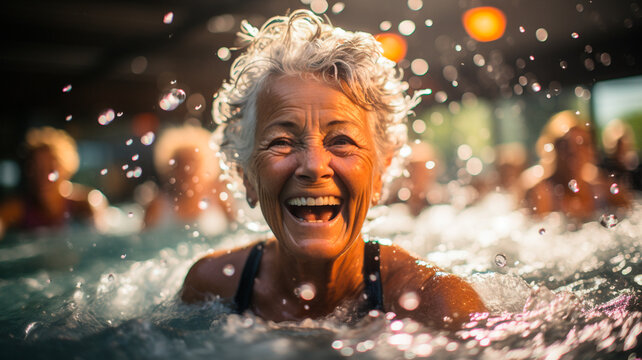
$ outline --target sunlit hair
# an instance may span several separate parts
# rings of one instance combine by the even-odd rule
[[[154,151],[154,165],[159,175],[165,178],[168,177],[172,169],[170,162],[177,154],[177,152],[183,149],[187,149],[194,152],[198,149],[198,155],[200,159],[202,167],[213,177],[218,175],[218,166],[216,154],[209,145],[212,133],[207,130],[198,126],[184,125],[184,126],[169,128],[163,131],[156,143]]]
[[[407,83],[401,81],[402,73],[395,63],[382,56],[381,46],[370,33],[350,32],[333,26],[308,10],[297,10],[286,16],[279,16],[268,19],[259,31],[244,20],[238,34],[246,49],[232,64],[229,77],[214,96],[213,119],[218,125],[215,138],[225,159],[224,167],[231,169],[246,168],[253,150],[256,121],[256,109],[257,97],[270,77],[282,75],[311,76],[337,87],[356,104],[376,114],[371,125],[374,133],[380,171],[384,172],[386,159],[393,158],[393,164],[400,162],[396,155],[407,140],[406,117],[418,103],[423,92],[416,91],[413,97],[406,95]],[[384,182],[397,175],[399,167],[390,166],[384,177]]]
[[[25,146],[29,152],[45,147],[50,149],[57,160],[62,173],[60,177],[69,178],[75,174],[79,166],[79,156],[77,150],[77,146],[75,141],[66,131],[46,126],[45,127],[31,128],[27,133],[25,137]]]

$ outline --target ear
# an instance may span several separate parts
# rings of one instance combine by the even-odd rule
[[[248,203],[251,208],[254,208],[258,202],[258,198],[257,193],[254,187],[249,179],[245,173],[243,173],[243,183],[246,190],[246,198]]]

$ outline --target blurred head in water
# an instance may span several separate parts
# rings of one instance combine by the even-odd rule
[[[65,131],[49,127],[31,128],[27,133],[25,139],[26,154],[24,164],[25,189],[26,193],[11,199],[0,205],[0,236],[4,228],[19,227],[28,229],[40,227],[52,227],[62,225],[73,219],[93,219],[95,225],[99,219],[99,215],[107,206],[107,200],[100,191],[77,184],[73,184],[69,180],[77,171],[79,164],[79,157],[74,139],[69,136]]]
[[[216,153],[209,145],[211,134],[208,130],[197,126],[185,125],[180,127],[169,128],[160,135],[154,150],[154,165],[163,182],[165,182],[178,193],[185,194],[189,191],[198,191],[204,184],[217,178],[219,174],[219,168]]]
[[[166,129],[159,137],[154,150],[154,163],[161,180],[164,190],[149,203],[145,215],[145,222],[146,226],[158,225],[165,218],[179,219],[183,222],[191,222],[203,217],[203,211],[208,210],[207,214],[223,219],[222,223],[232,218],[232,211],[230,203],[227,199],[224,183],[219,180],[220,168],[217,155],[210,145],[211,133],[203,127],[188,125]],[[214,209],[220,209],[226,212],[216,215],[211,214]],[[206,225],[202,225],[200,229],[205,229]],[[222,219],[216,219],[219,223]]]
[[[619,119],[615,119],[608,123],[603,130],[602,135],[602,142],[606,157],[613,160],[619,171],[631,171],[637,168],[639,164],[639,158],[637,153],[634,132],[631,126]]]
[[[541,135],[536,144],[538,154],[540,158],[540,164],[526,171],[522,178],[528,189],[527,198],[534,211],[541,214],[559,210],[574,218],[585,220],[593,219],[595,210],[611,207],[628,206],[628,200],[624,189],[619,193],[613,193],[608,190],[611,184],[598,166],[595,145],[589,123],[584,121],[572,111],[564,111],[553,116],[544,128]]]
[[[33,128],[28,131],[25,138],[26,155],[24,167],[26,184],[30,194],[39,197],[50,191],[57,192],[60,183],[71,178],[77,170],[79,165],[79,158],[75,140],[64,131],[50,127],[42,127],[40,128]]]

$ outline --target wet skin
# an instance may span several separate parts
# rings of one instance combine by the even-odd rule
[[[354,104],[339,89],[308,77],[276,77],[271,79],[259,95],[257,107],[258,116],[254,147],[244,181],[250,202],[258,200],[263,214],[276,238],[267,242],[253,290],[251,309],[256,315],[269,320],[280,321],[322,317],[332,313],[343,303],[358,300],[363,294],[362,270],[364,245],[360,233],[365,216],[376,194],[381,188],[381,172],[369,121],[374,120],[374,114]],[[399,247],[382,245],[381,266],[385,308],[403,317],[409,317],[440,327],[455,327],[467,320],[470,313],[485,311],[485,307],[473,289],[461,279],[421,262]],[[181,297],[186,302],[201,301],[214,296],[233,298],[250,246],[229,251],[216,252],[205,257],[195,264],[187,275]],[[412,290],[420,299],[419,307],[410,312],[399,305],[399,297]],[[296,296],[295,289],[303,284],[310,284],[315,288],[314,298],[305,301]],[[230,263],[236,270],[233,276],[225,276],[222,269]]]

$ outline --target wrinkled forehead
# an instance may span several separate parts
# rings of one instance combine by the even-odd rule
[[[257,103],[259,106],[271,104],[274,105],[301,105],[303,101],[317,101],[330,103],[345,107],[358,107],[342,90],[338,82],[334,81],[325,81],[311,74],[303,74],[299,75],[272,75],[268,77],[261,88],[258,93]]]

